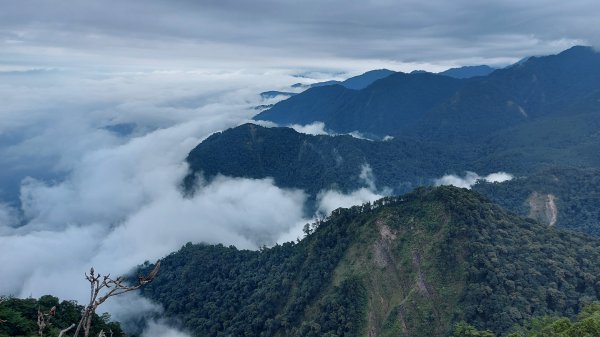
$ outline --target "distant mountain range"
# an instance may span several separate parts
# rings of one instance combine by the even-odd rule
[[[297,83],[290,86],[293,88],[301,88],[305,89],[337,85],[354,90],[360,90],[364,89],[372,84],[376,81],[387,77],[397,72],[385,69],[377,69],[347,79],[343,81],[332,80],[307,84]],[[463,79],[480,76],[485,76],[497,69],[484,65],[479,66],[467,66],[449,69],[438,74],[459,79]],[[298,94],[294,92],[282,91],[277,91],[273,90],[260,93],[261,98],[266,99],[270,99],[279,96],[285,96],[290,97]],[[411,73],[429,73],[425,71],[415,71]]]
[[[324,122],[328,129],[340,133],[356,131],[381,138],[387,135],[416,135],[433,139],[453,139],[457,137],[473,140],[499,130],[535,121],[548,116],[564,116],[596,111],[600,97],[600,54],[588,47],[574,47],[557,55],[541,57],[531,57],[522,63],[495,71],[488,75],[462,79],[427,73],[395,73],[374,82],[362,90],[353,90],[334,85],[313,88],[276,104],[271,108],[258,114],[254,119],[271,121],[281,125],[292,124],[308,124],[319,121]]]

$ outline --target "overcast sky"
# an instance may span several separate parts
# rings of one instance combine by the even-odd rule
[[[359,70],[385,66],[397,70],[425,69],[438,70],[447,66],[484,63],[495,65],[507,64],[529,55],[556,53],[575,44],[594,44],[600,40],[600,2],[596,0],[494,0],[429,0],[359,0],[305,0],[301,1],[279,0],[234,1],[230,0],[26,0],[12,1],[4,0],[0,12],[0,69],[55,68],[83,67],[120,69],[243,68],[283,68]]]

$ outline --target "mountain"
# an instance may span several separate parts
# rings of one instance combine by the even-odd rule
[[[297,243],[288,243],[255,251],[244,251],[231,247],[189,244],[163,259],[161,273],[143,291],[143,295],[162,304],[167,317],[179,322],[195,336],[448,336],[455,323],[463,321],[480,329],[487,329],[501,334],[530,318],[550,315],[573,316],[586,304],[600,298],[600,239],[553,228],[509,213],[474,192],[452,187],[421,188],[405,196],[384,198],[374,203],[337,210],[327,219],[305,228],[308,236]]]
[[[353,90],[336,85],[309,89],[302,93],[276,104],[270,109],[262,112],[255,116],[254,120],[266,120],[274,122],[280,125],[297,124],[309,124],[317,121],[324,122],[327,127],[339,133],[348,133],[356,130],[367,135],[374,135],[379,138],[389,135],[396,135],[401,130],[409,130],[415,127],[420,120],[424,118],[426,112],[448,100],[465,82],[445,76],[428,73],[407,74],[403,73],[396,73],[378,81],[362,90]]]
[[[356,90],[361,90],[367,87],[372,84],[376,81],[388,77],[396,72],[386,69],[378,69],[366,72],[360,75],[349,78],[339,83],[346,88]]]
[[[451,68],[445,71],[438,73],[438,74],[455,78],[463,79],[481,76],[486,76],[492,73],[496,69],[486,65],[480,65],[476,66],[466,66],[455,68]]]
[[[324,122],[329,129],[339,133],[355,131],[381,138],[387,135],[408,135],[421,137],[429,140],[474,142],[493,133],[546,118],[561,116],[565,117],[586,113],[597,113],[600,108],[600,56],[591,47],[574,47],[556,55],[529,58],[522,63],[495,71],[487,76],[459,79],[426,73],[393,74],[359,91],[350,91],[338,86],[314,88],[274,105],[271,109],[259,113],[254,119],[271,121],[281,124],[306,124],[318,121]]]
[[[256,119],[269,119],[281,124],[306,124],[319,120],[324,122],[329,129],[346,133],[358,130],[371,139],[383,139],[385,135],[395,135],[391,141],[362,141],[345,137],[310,136],[297,134],[291,131],[244,126],[216,134],[197,146],[187,158],[190,168],[187,185],[192,186],[194,175],[202,172],[209,178],[217,174],[256,178],[273,177],[279,186],[305,189],[312,197],[323,189],[336,188],[346,192],[365,185],[358,179],[363,165],[369,165],[380,188],[389,187],[396,193],[405,193],[416,186],[431,184],[434,179],[448,173],[461,174],[466,170],[486,174],[503,171],[519,176],[533,176],[541,171],[568,166],[581,169],[600,167],[600,54],[588,47],[574,47],[559,54],[545,57],[531,57],[522,63],[498,70],[487,76],[463,80],[429,73],[393,74],[362,90],[350,90],[337,85],[311,89],[288,99],[257,115]],[[591,226],[590,219],[581,222]]]
[[[236,177],[257,178],[272,177],[279,187],[303,189],[314,200],[322,189],[335,189],[346,193],[369,185],[359,177],[364,167],[370,168],[378,189],[389,188],[396,194],[405,193],[418,186],[434,184],[434,179],[450,173],[462,175],[466,171],[474,171],[484,175],[500,171],[508,172],[518,177],[529,177],[535,180],[536,173],[556,168],[565,172],[564,181],[577,182],[580,186],[562,190],[561,199],[576,198],[587,185],[591,194],[595,189],[594,173],[581,175],[586,179],[577,181],[579,174],[567,172],[594,172],[594,168],[600,168],[600,139],[597,134],[600,127],[600,114],[586,114],[556,118],[550,118],[513,128],[500,135],[494,134],[478,143],[455,142],[439,142],[401,136],[385,141],[371,141],[345,136],[308,135],[299,133],[289,128],[267,128],[251,124],[247,124],[212,135],[197,146],[190,152],[186,160],[190,169],[184,183],[187,191],[192,194],[196,178],[200,175],[209,180],[219,174]],[[587,219],[577,218],[579,225],[591,226],[600,222],[594,217],[595,211],[589,211]],[[527,215],[526,211],[510,208],[517,213]],[[561,169],[567,162],[573,169]],[[560,220],[557,225],[573,226]],[[537,187],[536,191],[550,193]],[[529,195],[514,203],[519,204]],[[544,176],[553,177],[547,173],[539,173]],[[591,206],[593,201],[585,202]]]
[[[464,151],[433,143],[423,143],[410,139],[396,138],[390,141],[370,141],[347,136],[338,136],[334,137],[323,135],[316,136],[299,133],[290,128],[267,128],[251,124],[245,124],[209,137],[191,151],[186,160],[189,166],[189,171],[184,183],[187,190],[191,191],[199,173],[209,180],[219,174],[236,177],[257,178],[272,177],[279,187],[301,188],[314,198],[323,189],[335,189],[346,192],[369,185],[359,178],[364,167],[369,167],[376,178],[375,184],[380,187],[390,187],[396,193],[403,193],[423,184],[430,184],[434,179],[455,168],[458,173],[466,169],[465,164],[475,160],[477,153]]]
[[[387,77],[396,72],[386,69],[378,69],[369,71],[357,76],[351,77],[343,81],[332,80],[321,82],[314,83],[307,86],[310,88],[314,88],[327,86],[334,85],[340,85],[348,89],[357,90],[361,90],[367,87],[376,81],[383,78]],[[297,82],[296,84],[292,85],[293,88],[300,88],[306,86]]]
[[[428,112],[415,131],[431,139],[444,140],[452,140],[461,139],[468,142],[476,141],[493,133],[501,132],[506,129],[540,121],[549,118],[569,117],[590,113],[598,114],[600,110],[600,54],[589,47],[574,47],[559,54],[542,57],[531,57],[525,63],[511,67],[497,70],[488,76],[470,79],[467,84],[454,94],[452,99]]]

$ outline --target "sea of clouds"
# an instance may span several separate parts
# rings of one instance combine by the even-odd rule
[[[271,179],[250,179],[219,177],[209,182],[201,181],[194,197],[183,197],[180,183],[187,172],[185,159],[190,150],[210,134],[246,122],[257,112],[254,107],[262,103],[258,93],[267,89],[287,86],[297,80],[284,71],[264,72],[164,71],[129,73],[72,73],[61,70],[44,69],[0,73],[0,173],[0,294],[24,297],[51,294],[64,299],[76,299],[83,303],[89,291],[82,274],[92,266],[101,273],[123,274],[147,260],[153,261],[177,250],[187,242],[220,243],[246,249],[302,238],[302,226],[312,218],[302,213],[306,196],[303,191],[278,188]],[[365,182],[365,188],[346,195],[335,191],[323,191],[319,197],[319,212],[326,214],[335,208],[376,200],[383,195],[375,187],[370,169],[366,166],[361,177]],[[100,311],[110,311],[116,319],[134,321],[150,312],[160,313],[160,307],[132,293],[124,300],[109,302]],[[149,321],[145,335],[179,336],[183,333],[165,325],[163,321]],[[304,132],[315,133],[309,125]]]

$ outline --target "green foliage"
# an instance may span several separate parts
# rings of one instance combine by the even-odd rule
[[[584,307],[575,320],[571,320],[567,318],[560,318],[544,317],[532,319],[521,326],[515,328],[513,335],[525,337],[595,337],[600,336],[600,302],[594,302]]]
[[[250,124],[245,125],[212,135],[191,151],[186,159],[191,169],[183,184],[189,193],[193,192],[194,185],[199,175],[203,175],[207,179],[212,179],[220,174],[235,177],[262,178],[271,177],[279,187],[302,188],[314,199],[321,190],[329,188],[347,192],[367,185],[360,177],[364,165],[368,164],[372,170],[378,187],[390,187],[398,194],[405,193],[417,186],[430,183],[432,177],[438,177],[449,171],[462,171],[468,162],[474,162],[478,151],[465,152],[459,144],[426,142],[415,139],[398,137],[390,141],[376,142],[358,139],[348,136],[331,137],[327,136],[312,136],[298,133],[289,128],[267,128]]]
[[[188,244],[179,251],[166,257],[162,262],[161,272],[154,282],[142,289],[143,294],[163,304],[167,315],[177,318],[197,336],[271,336],[277,333],[283,333],[288,336],[300,336],[307,331],[320,331],[323,335],[331,330],[338,331],[338,324],[344,324],[344,335],[351,336],[361,328],[362,308],[354,306],[363,302],[360,280],[345,283],[320,296],[325,288],[330,285],[332,273],[351,241],[348,222],[354,215],[344,212],[322,224],[316,232],[298,244],[288,243],[259,251],[247,251],[220,245],[213,246]],[[321,314],[305,320],[305,311],[314,305]],[[354,216],[360,213],[356,209]],[[350,309],[345,306],[353,304]],[[347,295],[355,293],[353,297]]]
[[[600,236],[600,183],[600,169],[556,168],[546,170],[530,176],[517,178],[503,183],[489,183],[481,182],[472,188],[495,202],[511,211],[521,215],[526,216],[531,212],[527,200],[533,193],[544,194],[553,194],[556,198],[556,205],[558,213],[556,225],[562,227]]]
[[[243,251],[230,247],[189,244],[164,259],[161,272],[143,291],[145,295],[163,304],[167,316],[178,320],[197,336],[365,336],[371,331],[381,336],[448,336],[455,322],[464,321],[478,329],[506,334],[513,326],[540,316],[558,316],[573,317],[587,304],[600,298],[600,239],[547,227],[509,213],[473,192],[452,187],[419,189],[401,197],[389,197],[370,204],[335,211],[330,218],[319,223],[315,231],[297,244],[289,243],[255,251]],[[585,308],[581,315],[594,316],[593,310]]]
[[[489,331],[479,331],[472,326],[464,322],[461,322],[456,324],[453,332],[452,337],[496,337],[493,333]]]
[[[56,314],[49,317],[49,325],[43,333],[47,336],[57,336],[61,330],[79,322],[83,306],[79,305],[73,301],[65,301],[59,302],[58,298],[49,295],[45,295],[36,300],[32,298],[25,299],[11,298],[7,298],[6,301],[0,303],[0,320],[6,321],[0,324],[0,337],[9,336],[38,336],[37,318],[38,308],[44,313],[48,313],[52,307],[56,307]],[[106,332],[112,331],[114,336],[125,336],[118,322],[113,322],[108,319],[111,317],[106,314],[99,316],[95,314],[93,318],[90,332],[91,336],[97,336],[102,329]]]

